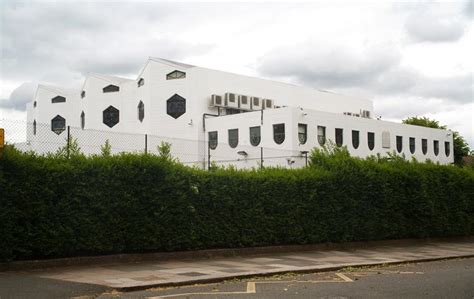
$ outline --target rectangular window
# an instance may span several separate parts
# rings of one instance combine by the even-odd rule
[[[317,127],[317,131],[318,143],[322,146],[324,146],[326,139],[326,127],[324,126],[319,126]]]
[[[385,148],[389,148],[391,147],[390,143],[391,145],[390,138],[390,132],[386,131],[383,131],[382,134],[382,147]]]
[[[298,139],[300,144],[305,144],[307,140],[307,125],[305,124],[298,124]]]
[[[284,142],[285,138],[285,124],[274,124],[273,127],[273,134],[274,140],[276,144],[281,144]]]
[[[233,148],[237,147],[239,139],[238,133],[238,129],[229,129],[228,132],[228,142],[230,147]]]
[[[216,149],[218,142],[218,132],[216,131],[211,131],[213,132],[208,132],[208,136],[209,148],[214,149]]]
[[[375,133],[371,132],[368,132],[368,146],[369,150],[373,150],[375,146]]]
[[[257,146],[260,144],[261,140],[261,130],[260,126],[256,126],[254,127],[250,127],[250,141],[251,145],[256,146]]]
[[[343,144],[343,129],[341,128],[336,128],[335,131],[335,137],[336,145],[338,146],[342,146]]]

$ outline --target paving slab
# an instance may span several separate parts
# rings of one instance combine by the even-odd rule
[[[474,256],[474,239],[454,241],[437,241],[405,246],[394,245],[374,246],[365,246],[361,249],[355,248],[344,250],[328,250],[294,251],[283,254],[270,252],[238,257],[222,257],[204,258],[204,257],[169,260],[146,261],[131,263],[114,263],[98,265],[90,265],[72,266],[43,269],[15,271],[19,274],[23,273],[42,278],[99,285],[121,290],[129,290],[160,286],[180,285],[216,281],[240,277],[247,277],[257,275],[268,275],[289,272],[303,272],[332,270],[352,266],[372,265],[394,263]]]

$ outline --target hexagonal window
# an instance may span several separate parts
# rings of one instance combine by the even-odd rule
[[[167,100],[167,114],[176,119],[182,115],[186,112],[186,102],[185,98],[182,97],[177,94],[176,94]]]
[[[103,123],[109,127],[111,128],[117,124],[119,123],[119,110],[112,106],[110,106],[104,110],[103,113]]]
[[[53,103],[59,103],[66,102],[66,98],[62,96],[57,96],[51,99],[52,104]]]
[[[58,115],[51,120],[51,130],[55,133],[59,135],[60,134],[66,129],[66,120],[62,116]]]
[[[186,78],[186,73],[178,70],[176,70],[166,75],[166,78],[167,80],[182,79]]]

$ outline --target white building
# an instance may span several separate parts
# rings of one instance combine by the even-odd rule
[[[207,167],[209,160],[221,164],[232,164],[238,167],[258,167],[262,162],[266,166],[275,165],[297,167],[305,164],[305,153],[316,147],[320,147],[330,140],[337,144],[346,146],[352,155],[362,157],[395,152],[408,158],[414,157],[420,161],[431,160],[445,165],[453,162],[453,137],[450,131],[394,123],[374,119],[373,104],[370,100],[344,96],[329,92],[204,68],[157,58],[149,58],[142,70],[134,80],[98,74],[90,74],[79,91],[39,85],[33,102],[28,105],[28,142],[30,149],[39,152],[52,151],[51,145],[62,146],[68,133],[77,139],[84,153],[98,153],[107,138],[115,151],[154,151],[162,139],[172,144],[172,152],[181,162]]]

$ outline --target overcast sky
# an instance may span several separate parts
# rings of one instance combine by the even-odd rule
[[[372,99],[375,104],[376,115],[386,120],[398,121],[409,116],[428,116],[460,132],[474,147],[473,55],[474,51],[473,26],[473,1],[459,1],[441,2],[425,1],[399,2],[368,1],[270,2],[251,3],[241,2],[202,3],[198,2],[164,2],[58,1],[52,2],[32,1],[22,2],[3,0],[1,6],[0,119],[26,119],[25,103],[31,101],[37,83],[45,83],[79,88],[88,71],[134,78],[149,56],[161,57],[215,69],[272,79]]]

